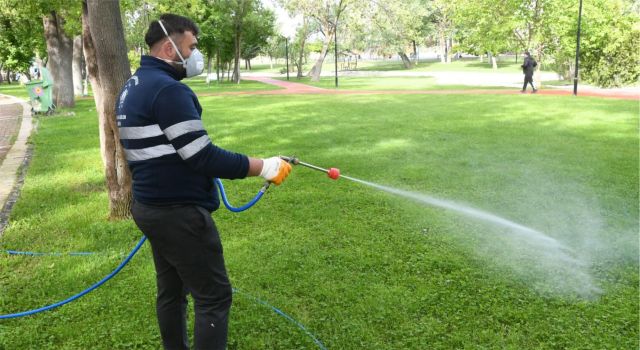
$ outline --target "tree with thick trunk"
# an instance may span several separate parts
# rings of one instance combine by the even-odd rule
[[[461,40],[457,40],[460,49],[479,54],[488,53],[488,62],[492,65],[493,69],[497,69],[497,55],[513,49],[513,35],[523,14],[530,10],[521,8],[523,1],[515,0],[496,2],[489,2],[482,0],[462,0],[450,2],[453,11],[452,20],[454,25],[457,29],[456,36]]]
[[[314,21],[314,28],[323,35],[323,41],[321,51],[319,56],[312,68],[306,75],[310,76],[312,81],[318,81],[322,70],[322,66],[334,39],[335,32],[341,16],[345,11],[348,5],[366,6],[361,4],[367,4],[364,2],[359,2],[352,0],[276,0],[279,4],[288,10],[290,14],[301,15],[306,20],[307,18]],[[302,63],[302,60],[297,61]]]
[[[439,42],[440,53],[441,53],[440,57],[441,63],[451,63],[451,38],[454,32],[454,27],[452,22],[453,12],[453,6],[449,0],[435,0],[431,3],[433,7],[430,18]]]
[[[236,84],[240,84],[240,57],[241,53],[242,31],[242,18],[237,18],[234,27],[234,66],[232,79]]]
[[[330,43],[333,41],[335,28],[330,25],[324,26],[323,34],[326,36],[323,42],[321,51],[320,55],[314,64],[314,65],[307,75],[311,77],[311,81],[315,81],[315,82],[319,81],[322,69],[322,66],[326,57],[328,53]]]
[[[329,49],[329,47],[335,36],[340,17],[345,10],[350,0],[337,0],[337,2],[330,0],[323,0],[323,10],[311,14],[309,15],[317,21],[321,32],[324,36],[323,44],[320,55],[312,68],[308,74],[311,78],[312,81],[319,81],[323,64]]]
[[[243,31],[245,30],[245,22],[246,16],[258,6],[256,0],[225,0],[229,2],[228,7],[231,11],[232,15],[232,22],[234,45],[234,55],[233,60],[234,60],[232,80],[236,83],[240,84],[240,62],[242,50]]]
[[[120,12],[119,3],[115,1],[85,0],[83,4],[82,22],[83,34],[83,43],[88,75],[91,83],[99,119],[100,145],[109,198],[110,218],[115,219],[129,217],[132,199],[131,186],[131,175],[127,165],[123,147],[120,142],[115,113],[116,100],[122,86],[131,75]]]
[[[371,10],[372,16],[372,24],[371,29],[375,36],[379,38],[378,44],[381,52],[387,53],[396,52],[401,59],[405,69],[409,69],[413,68],[413,63],[406,52],[416,52],[415,43],[419,41],[426,36],[427,28],[425,24],[429,20],[430,11],[429,7],[425,6],[422,0],[404,0],[402,1],[392,1],[378,2],[373,5]]]
[[[398,54],[400,57],[403,63],[405,69],[409,69],[413,68],[413,64],[409,58],[404,51],[399,51]]]
[[[58,15],[56,11],[51,11],[49,14],[43,17],[44,31],[48,55],[48,68],[54,80],[53,89],[53,99],[57,107],[73,107],[75,103],[73,89],[72,61],[73,57],[73,42],[69,36],[64,32],[63,27],[64,19]]]
[[[310,33],[310,26],[309,22],[308,17],[303,15],[302,24],[297,34],[297,38],[298,42],[297,41],[298,59],[294,62],[297,68],[297,78],[303,78],[303,67],[305,56],[305,48],[306,42]]]

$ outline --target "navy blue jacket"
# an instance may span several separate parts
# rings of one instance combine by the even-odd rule
[[[152,56],[142,56],[141,66],[125,84],[116,103],[117,124],[119,129],[120,137],[133,178],[133,195],[135,200],[145,204],[162,206],[180,204],[195,204],[214,212],[219,206],[219,200],[216,188],[213,184],[213,177],[228,179],[245,178],[249,168],[248,158],[244,155],[227,151],[214,145],[204,129],[201,119],[202,109],[194,92],[180,81],[181,77],[176,69],[165,62]]]
[[[537,65],[537,62],[532,57],[529,56],[525,57],[524,62],[521,66],[523,70],[523,74],[528,77],[532,77],[534,73],[534,69]]]

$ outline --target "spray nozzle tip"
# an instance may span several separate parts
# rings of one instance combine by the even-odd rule
[[[337,168],[330,168],[327,172],[328,175],[330,179],[337,180],[340,176],[340,170]]]

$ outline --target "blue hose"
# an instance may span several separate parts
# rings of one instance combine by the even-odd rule
[[[233,292],[243,295],[271,309],[275,312],[295,325],[304,332],[307,336],[311,338],[318,347],[323,350],[327,350],[323,343],[318,339],[299,322],[294,319],[290,316],[279,309],[256,297],[248,293],[239,290],[233,287]]]
[[[30,315],[55,308],[64,305],[81,297],[94,290],[116,275],[131,259],[137,252],[145,241],[147,237],[143,236],[138,243],[121,264],[109,274],[95,284],[81,292],[62,301],[39,308],[27,311],[12,314],[0,315],[0,319],[5,319],[16,318]],[[246,210],[255,204],[264,194],[269,185],[265,184],[254,198],[248,203],[240,207],[234,207],[229,204],[221,181],[216,178],[215,182],[218,186],[225,205],[231,212],[240,212]],[[29,252],[7,251],[9,254],[20,255],[64,255],[60,253],[39,253]],[[81,253],[86,255],[91,253]]]
[[[90,287],[83,291],[73,296],[59,302],[46,306],[40,308],[18,313],[4,315],[0,315],[0,319],[16,318],[30,315],[55,308],[61,306],[77,299],[94,290],[116,275],[131,259],[137,252],[145,241],[147,237],[143,236],[134,248],[122,263],[114,270],[109,274],[99,281]]]
[[[92,252],[74,252],[64,253],[38,252],[22,251],[10,250],[6,250],[5,252],[10,255],[17,255],[40,256],[61,256],[65,255],[72,256],[84,256],[96,254]]]
[[[76,300],[94,290],[116,275],[128,263],[141,247],[146,240],[144,235],[134,248],[119,266],[104,278],[85,290],[71,297],[56,303],[36,309],[12,314],[0,315],[0,319],[4,319],[17,318],[30,315],[55,308]],[[309,336],[321,350],[326,350],[326,348],[319,339],[318,339],[300,323],[282,311],[262,300],[247,293],[234,288],[232,292],[241,294],[271,309],[275,312],[295,325]],[[215,182],[219,189],[224,204],[227,209],[233,212],[240,212],[246,210],[256,204],[262,197],[268,188],[270,183],[266,183],[252,200],[246,204],[240,207],[234,207],[228,202],[222,182],[216,178]],[[7,253],[13,255],[27,255],[32,256],[53,255],[57,256],[68,255],[91,255],[91,252],[77,252],[64,254],[60,253],[47,253],[27,252],[7,250]]]
[[[220,179],[215,178],[215,183],[218,187],[224,204],[227,209],[233,212],[241,212],[251,207],[260,200],[268,188],[270,184],[268,182],[263,186],[255,197],[250,201],[246,204],[240,207],[233,207],[228,201],[224,187]]]

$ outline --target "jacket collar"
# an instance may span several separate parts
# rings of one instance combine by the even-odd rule
[[[172,66],[168,63],[156,57],[147,55],[143,55],[141,58],[141,63],[140,68],[147,68],[158,69],[163,71],[170,75],[174,79],[179,81],[185,78],[179,73],[177,69]]]

